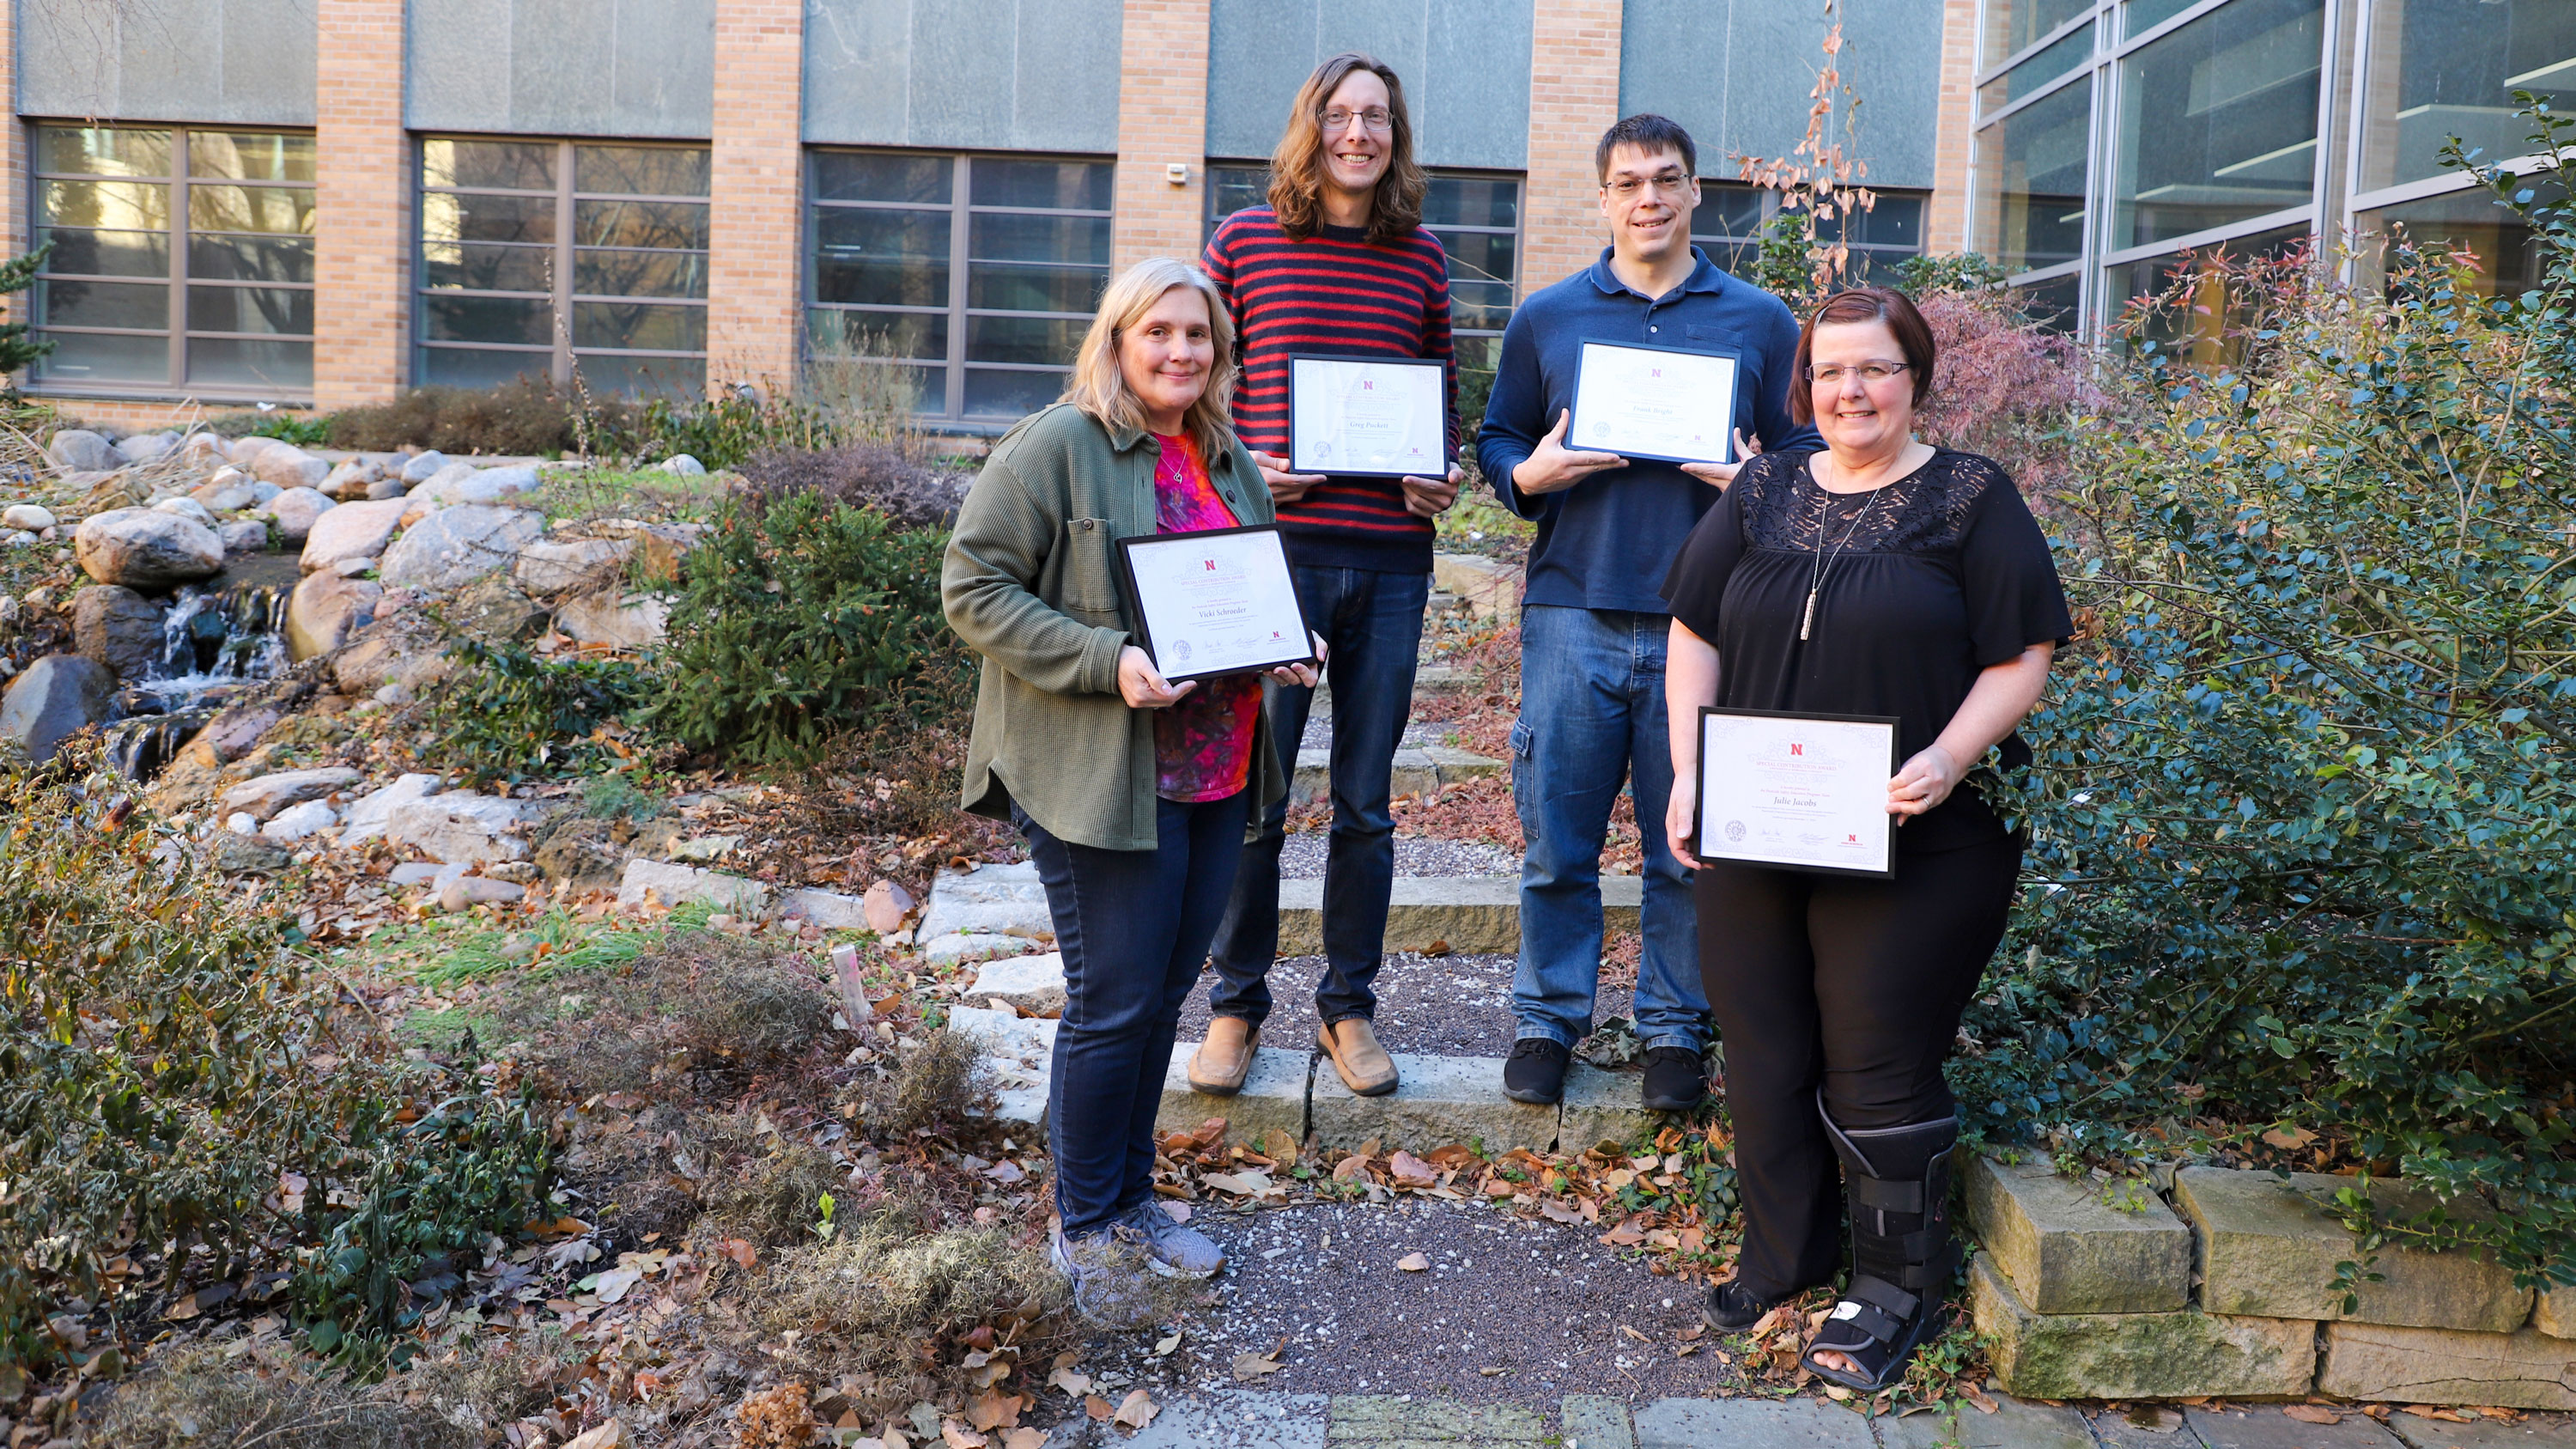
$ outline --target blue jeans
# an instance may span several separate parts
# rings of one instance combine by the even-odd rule
[[[1154,1145],[1152,1135],[1183,1004],[1196,981],[1241,856],[1248,790],[1202,804],[1158,801],[1158,846],[1153,850],[1115,851],[1061,842],[1015,807],[1012,816],[1026,838],[1046,894],[1065,970],[1067,997],[1052,1056],[1048,1128],[1062,1228],[1068,1236],[1099,1228],[1150,1196]]]
[[[1297,567],[1292,574],[1306,622],[1325,639],[1332,708],[1330,788],[1333,811],[1322,896],[1325,967],[1315,1001],[1321,1023],[1374,1016],[1373,980],[1380,966],[1394,867],[1390,767],[1409,714],[1430,577],[1347,568]],[[1258,839],[1246,847],[1232,902],[1218,934],[1210,1011],[1260,1025],[1273,1007],[1266,977],[1277,955],[1279,868],[1288,803],[1285,796],[1264,814]],[[1266,682],[1265,708],[1286,769],[1292,779],[1314,691]]]
[[[1543,1037],[1571,1047],[1591,1031],[1604,926],[1599,863],[1615,798],[1628,780],[1644,847],[1642,959],[1634,996],[1637,1033],[1643,1046],[1702,1047],[1708,1035],[1708,1006],[1698,975],[1697,929],[1689,872],[1671,855],[1662,827],[1673,779],[1664,691],[1668,616],[1532,604],[1522,612],[1522,712],[1511,733],[1514,796],[1526,839],[1520,898],[1522,945],[1512,994],[1519,1038]]]

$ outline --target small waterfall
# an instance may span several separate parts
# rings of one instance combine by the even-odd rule
[[[122,721],[108,726],[105,743],[110,764],[128,778],[146,782],[165,768],[218,711],[224,697],[242,686],[274,678],[288,662],[284,628],[288,591],[279,585],[241,582],[218,588],[183,587],[173,599],[164,621],[162,656],[148,677],[130,682],[117,707]]]

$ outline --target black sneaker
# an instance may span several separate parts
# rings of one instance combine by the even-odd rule
[[[1569,1049],[1551,1039],[1525,1037],[1518,1040],[1504,1066],[1504,1093],[1510,1100],[1529,1104],[1554,1105],[1560,1101],[1570,1058]]]
[[[1757,1325],[1776,1304],[1760,1300],[1736,1280],[1731,1279],[1713,1287],[1707,1295],[1703,1311],[1704,1321],[1711,1327],[1723,1332],[1743,1332]]]
[[[1700,1052],[1688,1048],[1664,1046],[1647,1049],[1643,1056],[1644,1070],[1642,1104],[1648,1110],[1667,1112],[1688,1112],[1697,1107],[1705,1094],[1706,1084]]]

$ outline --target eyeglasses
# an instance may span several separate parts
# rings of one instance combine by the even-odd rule
[[[1650,178],[1623,177],[1617,180],[1603,183],[1604,189],[1621,200],[1628,200],[1636,197],[1642,189],[1650,187],[1659,193],[1678,196],[1686,193],[1691,183],[1691,179],[1678,171],[1669,171]]]
[[[1855,373],[1867,384],[1875,384],[1909,370],[1910,364],[1894,361],[1876,360],[1848,367],[1838,364],[1808,367],[1805,371],[1809,380],[1815,384],[1838,385],[1849,375]]]
[[[1383,107],[1371,107],[1358,111],[1340,107],[1324,110],[1319,117],[1326,131],[1337,132],[1344,131],[1355,117],[1368,131],[1381,134],[1391,132],[1393,120],[1392,111]]]

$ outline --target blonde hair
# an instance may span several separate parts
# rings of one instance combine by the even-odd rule
[[[1060,397],[1107,427],[1151,431],[1146,411],[1124,378],[1119,356],[1120,340],[1170,290],[1187,287],[1199,293],[1207,305],[1213,351],[1206,389],[1184,414],[1183,427],[1197,439],[1204,459],[1212,468],[1234,440],[1229,409],[1236,374],[1234,325],[1220,293],[1205,272],[1193,264],[1170,257],[1153,257],[1138,262],[1111,282],[1077,351],[1069,385]]]

